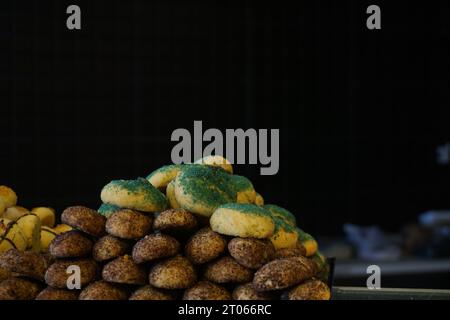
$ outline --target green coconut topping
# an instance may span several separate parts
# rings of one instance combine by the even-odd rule
[[[116,205],[103,203],[99,208],[97,211],[102,215],[106,217],[108,217],[114,213],[120,210],[121,208],[117,206]]]
[[[268,204],[264,206],[264,208],[270,211],[272,215],[273,216],[278,217],[284,220],[289,224],[295,225],[296,223],[296,219],[294,215],[292,213],[285,209],[276,205],[272,204]]]
[[[275,233],[279,231],[281,229],[287,232],[296,232],[296,228],[292,226],[292,225],[288,223],[283,219],[279,217],[275,216],[272,216],[272,220],[274,221],[275,229]]]
[[[221,209],[228,209],[238,211],[241,213],[253,215],[262,216],[271,218],[270,212],[267,210],[263,208],[253,204],[230,203],[228,203],[218,207]]]
[[[126,190],[130,195],[137,194],[143,194],[145,201],[148,201],[154,203],[159,206],[163,207],[167,207],[167,200],[165,196],[147,180],[141,177],[140,177],[135,180],[114,180],[110,182],[109,186],[117,186],[122,189]]]
[[[226,203],[236,201],[236,192],[230,186],[229,174],[228,174],[222,169],[218,167],[199,165],[188,165],[183,167],[181,172],[176,180],[182,187],[185,194],[190,196],[194,203],[199,202],[208,206],[217,207]]]
[[[305,232],[299,228],[297,228],[295,229],[298,235],[298,237],[301,242],[310,241],[315,241],[315,239],[309,234]]]
[[[247,178],[243,176],[237,175],[229,175],[230,186],[232,187],[235,192],[239,192],[247,190],[253,190],[254,188],[252,182]]]

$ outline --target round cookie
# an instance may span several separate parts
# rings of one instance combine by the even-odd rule
[[[270,293],[266,292],[260,292],[256,291],[253,287],[253,285],[250,281],[249,283],[243,284],[236,287],[233,292],[232,295],[233,300],[270,300],[273,298]]]
[[[128,297],[127,291],[118,286],[114,284],[101,280],[92,283],[82,290],[79,296],[79,300],[126,300]]]
[[[216,284],[212,283],[208,281],[200,281],[193,286],[185,291],[183,296],[183,300],[231,300],[231,296],[229,292],[224,288]]]
[[[204,277],[208,280],[212,282],[219,283],[238,283],[247,282],[251,281],[253,276],[253,272],[249,269],[241,265],[234,259],[232,257],[226,256],[212,262],[208,264],[205,270]]]
[[[70,231],[57,236],[53,239],[49,246],[49,252],[53,257],[58,258],[78,258],[87,256],[91,254],[93,243],[90,239],[85,236],[80,232],[73,230],[75,231]]]
[[[270,211],[271,215],[274,217],[281,219],[293,227],[296,227],[296,219],[294,215],[290,212],[287,210],[276,205],[270,204],[266,205],[264,205],[264,208]]]
[[[181,207],[180,206],[176,199],[175,192],[175,180],[173,180],[167,185],[166,190],[166,196],[169,203],[170,208],[176,209]]]
[[[108,282],[124,284],[137,285],[142,285],[146,284],[147,280],[147,276],[145,268],[136,264],[129,255],[124,255],[126,256],[119,257],[106,264],[103,269],[102,274],[103,279]]]
[[[17,202],[17,196],[15,192],[10,188],[4,185],[0,185],[0,202],[2,202],[5,208],[16,206]]]
[[[99,261],[105,261],[113,259],[126,254],[130,248],[130,244],[124,240],[110,235],[108,235],[101,238],[94,244],[92,252],[94,260]]]
[[[34,214],[27,213],[16,220],[17,225],[19,226],[23,234],[27,240],[27,249],[36,252],[40,252],[40,243],[41,223],[40,219]]]
[[[1,282],[11,277],[12,275],[12,274],[9,270],[3,269],[5,268],[0,267],[0,282]]]
[[[153,224],[153,228],[164,232],[171,233],[188,232],[194,230],[197,226],[197,219],[193,214],[186,210],[181,208],[179,209],[172,209],[166,210],[156,215]]]
[[[199,164],[213,166],[222,168],[222,169],[230,174],[233,174],[233,169],[232,165],[227,159],[222,156],[218,155],[210,155],[205,157],[204,157],[195,161],[195,164]]]
[[[315,273],[316,266],[314,262],[304,257],[294,257],[288,258],[274,260],[261,267],[255,274],[253,280],[253,285],[254,289],[260,292],[263,291],[270,291],[284,289],[293,286],[313,277]]]
[[[115,205],[122,208],[126,208],[139,211],[148,212],[156,212],[165,210],[167,208],[168,204],[166,197],[146,179],[142,178],[139,178],[135,180],[113,180],[104,187],[101,192],[101,199],[103,203]]]
[[[274,234],[270,238],[270,240],[274,246],[276,250],[286,248],[293,248],[297,245],[298,237],[295,227],[294,227],[287,223],[282,219],[274,216],[273,219],[275,226]]]
[[[115,205],[103,203],[99,208],[98,211],[100,214],[107,218],[117,211],[121,210],[121,208]]]
[[[237,197],[236,200],[237,203],[254,203],[256,198],[256,192],[250,180],[243,176],[235,175],[230,175],[229,178],[230,179],[230,183],[235,192]]]
[[[0,267],[12,273],[42,281],[44,279],[44,275],[48,266],[46,259],[41,255],[37,253],[30,251],[19,251],[15,249],[11,249],[0,256]]]
[[[63,289],[67,289],[67,281],[71,274],[67,273],[67,269],[71,266],[78,266],[80,269],[80,277],[81,275],[80,284],[82,288],[91,282],[96,278],[98,267],[95,261],[88,259],[72,259],[68,260],[66,259],[64,260],[58,260],[51,264],[45,273],[45,282],[50,286],[56,288]]]
[[[177,175],[180,171],[182,166],[173,164],[174,165],[167,165],[160,168],[154,171],[148,175],[146,179],[156,188],[163,190],[167,187],[170,182],[175,179]]]
[[[12,277],[0,283],[0,300],[33,300],[38,295],[41,288],[40,284],[30,280],[16,277]]]
[[[224,204],[236,201],[237,196],[230,182],[230,175],[221,169],[216,167],[200,165],[185,165],[175,180],[175,196],[178,203],[181,207],[193,213],[203,216],[208,217],[220,206]]]
[[[208,262],[220,256],[225,250],[227,245],[227,241],[223,236],[216,232],[212,231],[210,227],[205,227],[192,236],[188,241],[185,247],[185,254],[190,261],[195,264],[200,264]]]
[[[58,289],[50,287],[48,287],[43,290],[37,295],[36,300],[78,300],[79,292],[78,290]]]
[[[254,238],[267,238],[273,235],[275,227],[275,225],[269,211],[253,204],[242,204],[230,203],[221,206],[214,212],[210,219],[211,228],[218,233],[245,238],[249,237]]]
[[[154,265],[150,272],[149,277],[149,283],[153,286],[158,288],[169,289],[183,289],[187,288],[191,286],[195,283],[197,278],[196,273],[193,266],[189,261],[189,260],[181,256],[177,256],[172,258],[168,259]]]
[[[31,210],[31,213],[35,214],[40,220],[41,221],[41,225],[46,227],[53,228],[55,224],[55,211],[53,208],[45,207],[36,207]]]
[[[148,234],[151,230],[152,226],[152,218],[139,212],[133,210],[127,209],[121,209],[113,214],[107,219],[106,226],[106,231],[111,235],[124,239],[138,239],[143,237]]]
[[[304,247],[306,251],[305,256],[309,257],[313,255],[317,252],[318,248],[318,244],[316,240],[309,234],[305,232],[299,228],[295,228],[298,236],[299,243]]]
[[[149,285],[148,285],[141,287],[132,293],[130,297],[129,296],[129,300],[174,300],[173,296],[159,289],[157,289]]]
[[[66,224],[74,228],[82,231],[90,235],[97,237],[103,236],[105,233],[105,223],[106,219],[96,211],[92,209],[82,206],[73,206],[65,209],[61,216],[61,221]]]
[[[257,269],[273,259],[275,254],[275,250],[273,245],[270,241],[265,239],[243,238],[233,238],[228,244],[228,250],[231,256],[240,264],[245,267],[252,269]]]
[[[178,253],[180,249],[180,245],[178,241],[174,238],[168,235],[158,233],[154,234],[148,235],[137,242],[133,248],[132,254],[133,260],[137,263],[141,263],[163,258],[174,256]]]
[[[331,293],[329,288],[326,284],[319,280],[313,279],[307,281],[295,287],[287,292],[286,297],[289,300],[330,300],[331,296]]]
[[[260,195],[257,191],[256,193],[254,203],[255,205],[260,206],[264,206],[264,199],[261,194]]]

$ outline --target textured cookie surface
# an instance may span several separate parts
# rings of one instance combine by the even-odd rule
[[[326,284],[319,280],[311,279],[297,286],[290,290],[287,294],[287,299],[292,300],[329,300],[331,296],[331,293],[329,288]]]
[[[130,297],[129,296],[129,300],[174,300],[174,297],[168,293],[165,292],[160,289],[155,288],[149,285],[148,285],[141,287],[132,293]]]
[[[180,249],[180,245],[178,241],[174,238],[168,235],[158,233],[149,235],[148,235],[137,242],[133,248],[132,254],[133,260],[137,263],[141,263],[163,258],[174,256],[178,253]]]
[[[104,261],[119,257],[126,254],[129,250],[131,246],[128,242],[122,239],[115,237],[111,235],[108,235],[101,238],[94,244],[93,249],[93,258],[97,261]]]
[[[101,198],[103,203],[115,205],[122,208],[126,208],[146,212],[155,212],[165,210],[168,205],[166,197],[146,179],[139,178],[135,180],[113,180],[104,187],[101,192]]]
[[[6,280],[0,283],[0,300],[33,300],[38,294],[41,289],[41,285],[35,282],[25,279],[13,277]]]
[[[215,209],[224,204],[236,201],[237,196],[230,182],[230,175],[220,168],[200,165],[185,165],[175,180],[175,196],[178,203],[181,207],[191,212],[208,217],[213,213]]]
[[[45,274],[45,282],[50,286],[55,288],[66,289],[67,287],[67,282],[68,278],[71,274],[67,273],[68,267],[78,267],[80,272],[80,283],[83,288],[85,286],[94,280],[97,274],[98,267],[94,260],[86,259],[72,259],[66,260],[58,260],[51,265],[47,270]]]
[[[219,285],[212,283],[208,281],[200,281],[190,288],[185,291],[183,298],[183,300],[231,300],[231,295],[226,289]]]
[[[260,292],[256,291],[253,287],[253,284],[251,282],[237,286],[234,290],[232,294],[232,298],[235,300],[271,300],[273,297],[267,292]]]
[[[48,287],[43,290],[37,295],[36,300],[78,300],[79,292],[79,290],[58,289],[50,287]]]
[[[106,282],[106,281],[101,280],[92,283],[84,289],[81,292],[79,296],[79,300],[127,300],[128,296],[126,291],[117,285]]]
[[[93,236],[99,237],[105,234],[105,223],[106,219],[96,211],[92,209],[82,206],[73,206],[65,209],[61,216],[61,221],[66,224],[74,228],[82,231]]]
[[[270,211],[271,215],[275,217],[279,218],[283,220],[288,224],[295,228],[296,224],[296,219],[294,215],[292,213],[285,209],[279,206],[272,204],[266,204],[268,205],[264,205],[264,208]]]
[[[252,238],[233,238],[228,244],[228,250],[231,256],[240,264],[248,268],[257,269],[273,259],[275,255],[275,248],[269,240],[256,239]]]
[[[149,281],[151,285],[158,288],[171,289],[183,289],[187,288],[191,286],[195,283],[197,277],[194,268],[190,262],[185,258],[181,256],[179,256],[172,258],[168,259],[157,264],[153,267],[149,275]]]
[[[117,211],[121,210],[121,208],[115,205],[111,204],[106,204],[104,203],[99,207],[98,212],[99,213],[107,218]]]
[[[233,168],[231,163],[225,158],[219,155],[212,155],[201,158],[196,161],[195,160],[195,164],[199,164],[213,166],[219,167],[230,174],[233,174]]]
[[[153,221],[151,217],[136,211],[128,209],[122,209],[112,214],[107,220],[106,223],[106,231],[111,235],[124,239],[137,239],[141,238],[150,232],[152,225]]]
[[[293,286],[311,278],[314,276],[316,267],[314,262],[304,257],[294,257],[290,258],[278,259],[270,262],[259,269],[255,274],[253,280],[253,287],[258,291],[267,291],[283,289]]]
[[[185,232],[193,230],[197,227],[197,220],[195,216],[187,210],[183,209],[170,209],[162,212],[156,215],[153,225],[154,229],[159,230],[165,232]]]
[[[146,284],[147,280],[147,275],[145,269],[141,266],[137,265],[130,256],[126,255],[125,256],[119,257],[106,264],[103,269],[102,274],[103,279],[108,282],[135,285],[142,285]]]
[[[6,186],[2,185],[0,185],[0,202],[2,202],[5,209],[6,208],[7,208],[15,206],[17,203],[17,196],[15,192],[10,188]]]
[[[218,257],[225,251],[227,243],[225,238],[221,235],[213,231],[209,227],[205,227],[192,236],[188,241],[185,248],[185,253],[189,260],[195,264],[200,264],[208,262]]]
[[[47,267],[47,262],[45,258],[40,254],[30,251],[19,251],[15,249],[11,249],[6,252],[0,256],[0,267],[13,273],[43,281]]]
[[[211,228],[215,231],[222,234],[246,238],[246,237],[259,238],[268,238],[274,233],[275,225],[269,212],[263,208],[252,204],[241,204],[231,203],[220,206],[212,215],[210,220]]]
[[[52,256],[56,258],[75,258],[87,256],[91,254],[93,243],[91,240],[78,231],[70,231],[57,236],[52,240],[49,246],[49,251]]]
[[[295,228],[284,220],[278,217],[274,216],[272,218],[275,224],[274,234],[270,238],[271,241],[276,249],[290,248],[294,248],[297,244],[298,238],[298,234]]]
[[[205,279],[217,283],[239,283],[251,281],[253,276],[253,272],[249,269],[239,264],[236,260],[231,257],[226,256],[212,262],[207,265],[204,275]]]

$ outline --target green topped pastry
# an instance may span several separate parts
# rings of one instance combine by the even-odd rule
[[[167,198],[147,180],[143,178],[139,178],[135,180],[113,180],[102,189],[101,194],[101,198],[104,203],[114,205],[122,208],[126,208],[146,212],[156,212],[164,210],[168,207]]]
[[[99,208],[97,211],[99,213],[107,218],[110,216],[114,213],[120,210],[121,208],[115,205],[111,204],[107,204],[103,203]]]
[[[167,165],[160,168],[154,171],[148,175],[146,179],[155,187],[161,190],[161,189],[165,189],[170,182],[175,179],[177,175],[181,169],[182,165],[178,165],[172,164],[174,165]]]
[[[272,204],[266,204],[268,205],[264,205],[264,208],[270,211],[272,215],[272,216],[277,217],[283,220],[288,224],[294,227],[296,226],[296,219],[294,215],[292,213],[285,209],[279,206]]]

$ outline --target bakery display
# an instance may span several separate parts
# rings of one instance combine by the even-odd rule
[[[114,180],[105,185],[100,193],[101,204],[97,210],[82,206],[67,207],[58,219],[53,209],[46,207],[35,207],[30,211],[17,205],[17,196],[11,188],[0,187],[0,299],[73,300],[175,300],[266,300],[277,299],[300,300],[321,300],[330,298],[330,290],[327,285],[329,267],[325,258],[318,250],[318,244],[312,236],[298,227],[296,216],[288,210],[273,204],[267,204],[248,178],[233,174],[233,167],[224,157],[213,156],[203,158],[193,164],[165,166],[152,172],[146,179]],[[79,287],[73,289],[73,267],[79,270]]]

